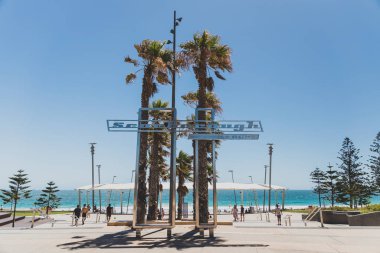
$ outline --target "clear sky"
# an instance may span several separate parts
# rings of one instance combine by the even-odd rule
[[[102,180],[109,183],[116,174],[116,182],[128,182],[135,162],[136,135],[132,133],[108,133],[105,120],[114,118],[134,119],[139,106],[141,87],[141,78],[130,86],[125,86],[124,77],[133,69],[122,61],[126,55],[136,56],[133,45],[146,38],[164,40],[171,38],[172,15],[174,8],[183,19],[178,29],[178,41],[183,42],[192,38],[192,33],[206,29],[222,37],[222,41],[232,48],[233,73],[225,75],[228,81],[216,81],[216,92],[223,103],[224,112],[220,119],[261,119],[265,131],[257,142],[239,141],[222,142],[217,163],[220,181],[230,181],[228,170],[234,169],[237,182],[248,182],[251,175],[256,182],[262,183],[264,175],[264,164],[268,163],[267,142],[274,142],[273,167],[273,184],[284,185],[294,189],[310,189],[309,172],[316,167],[325,168],[329,162],[335,165],[337,155],[344,137],[349,136],[361,151],[365,163],[370,143],[380,129],[379,109],[380,105],[380,0],[313,0],[157,1],[119,1],[75,0],[58,1],[0,0],[0,114],[2,118],[0,126],[0,188],[7,187],[7,178],[19,169],[24,169],[30,176],[32,188],[40,189],[50,180],[54,180],[64,190],[91,183],[91,166],[89,142],[96,142],[96,164],[102,164]],[[183,73],[177,82],[179,118],[184,118],[193,112],[179,100],[179,95],[195,90],[197,86],[193,73]],[[170,86],[160,87],[160,92],[155,98],[170,99]],[[191,152],[191,142],[185,139],[178,142],[178,148]]]

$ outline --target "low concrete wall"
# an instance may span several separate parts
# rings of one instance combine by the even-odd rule
[[[348,218],[348,222],[350,226],[380,226],[380,212],[374,212],[372,213],[363,214],[355,215],[349,215]]]
[[[355,215],[360,214],[360,211],[339,211],[323,210],[323,219],[324,223],[329,224],[348,224],[348,215]],[[320,217],[319,213],[317,214],[316,214],[312,220],[312,221],[316,221],[320,222]],[[308,216],[306,215],[302,215],[302,219],[304,219]]]

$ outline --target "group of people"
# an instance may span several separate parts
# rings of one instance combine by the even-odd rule
[[[86,205],[85,203],[81,209],[79,204],[74,210],[73,213],[75,221],[75,226],[78,226],[78,222],[81,216],[82,220],[82,225],[84,225],[87,218],[90,217],[90,212],[91,208],[89,204]],[[106,212],[107,222],[109,222],[111,218],[111,216],[113,212],[113,208],[110,203],[106,208]],[[97,209],[95,205],[94,207],[94,211],[96,212],[100,212],[101,211]]]
[[[281,221],[282,211],[279,204],[276,204],[276,209],[275,207],[274,213],[277,218],[277,221],[279,226],[281,225]],[[239,221],[238,212],[238,208],[236,204],[235,204],[232,210],[232,214],[234,219],[234,221]],[[245,210],[243,205],[241,205],[240,208],[240,220],[242,223],[245,219]]]
[[[238,221],[239,220],[238,213],[238,209],[236,204],[235,204],[232,210],[232,214],[233,214],[234,221]],[[243,205],[241,205],[240,208],[240,221],[244,221],[245,219],[245,210]]]

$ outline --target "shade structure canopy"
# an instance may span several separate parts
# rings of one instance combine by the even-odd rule
[[[84,185],[86,186],[82,186],[75,189],[76,190],[84,190],[88,191],[92,190],[92,185]],[[103,185],[104,184],[95,184],[94,187],[94,189],[98,189],[96,188],[99,187]]]
[[[127,190],[134,189],[134,183],[111,183],[109,184],[95,184],[94,186],[94,190]],[[85,185],[87,186],[82,186],[75,189],[77,190],[88,190],[86,191],[92,190],[92,185]]]
[[[217,190],[267,190],[270,188],[260,185],[261,184],[247,183],[238,183],[224,182],[226,183],[220,182],[222,183],[217,183],[216,186]],[[209,185],[209,189],[212,189],[212,185]]]
[[[282,186],[275,185],[271,185],[271,189],[274,190],[287,190],[287,188]],[[262,186],[267,187],[268,190],[270,188],[268,184],[262,184]]]
[[[104,184],[96,188],[98,190],[127,190],[134,189],[134,183],[112,183],[110,184]]]
[[[219,190],[267,190],[270,188],[259,184],[245,183],[222,183],[222,182],[216,184],[216,189]],[[165,182],[161,184],[163,189],[166,190],[170,189],[170,184],[166,182]],[[193,183],[191,182],[183,184],[189,189],[192,189],[193,187]],[[213,189],[213,185],[212,184],[208,184],[208,189],[211,190]]]
[[[225,182],[221,182],[216,184],[217,191],[218,190],[268,190],[270,189],[269,185],[250,183],[239,183]],[[94,184],[94,190],[133,190],[135,185],[132,183],[112,183],[108,184]],[[76,188],[76,190],[84,190],[88,191],[92,190],[92,185],[87,185]],[[281,186],[271,185],[271,190],[285,190],[288,188]],[[163,189],[166,190],[170,189],[170,183],[166,182],[161,183]],[[184,184],[189,189],[193,189],[193,183],[192,182]],[[209,184],[208,188],[211,190],[213,185]]]

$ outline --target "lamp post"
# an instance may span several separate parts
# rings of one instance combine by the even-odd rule
[[[127,210],[126,214],[128,214],[128,210],[129,206],[130,198],[131,189],[129,189],[128,197],[127,206]],[[135,172],[135,170],[132,170],[131,180],[131,184],[133,181],[133,176]]]
[[[253,188],[253,199],[255,203],[255,191]],[[253,184],[253,177],[251,176],[247,176],[249,177],[252,184]],[[252,203],[251,204],[252,206]]]
[[[271,211],[271,187],[272,171],[272,158],[273,148],[273,144],[271,143],[266,144],[269,146],[269,186],[268,203],[268,210]]]
[[[264,190],[263,197],[263,212],[265,212],[265,208],[266,196],[266,190]],[[264,181],[264,185],[266,185],[266,183],[267,169],[268,165],[264,165],[265,171]]]
[[[113,190],[110,190],[108,204],[110,204],[111,197],[112,191]],[[113,176],[112,184],[114,184],[115,178],[118,176]]]
[[[98,184],[100,185],[101,182],[100,177],[100,171],[101,165],[96,165],[98,169]],[[102,204],[101,199],[101,191],[100,189],[98,193],[99,195],[99,208],[101,214],[101,202]]]
[[[234,192],[235,206],[237,204],[236,195],[235,185],[234,188]],[[234,185],[234,180],[233,171],[233,170],[229,170],[228,172],[230,172],[232,177],[232,181]]]
[[[94,210],[95,205],[95,201],[94,197],[95,193],[94,186],[94,160],[95,146],[93,146],[97,143],[88,143],[92,146],[90,147],[92,162],[92,210]]]
[[[174,11],[173,27],[170,31],[173,35],[173,41],[168,40],[166,44],[173,44],[173,56],[172,61],[173,59],[172,75],[172,122],[173,120],[171,135],[171,145],[170,168],[170,192],[169,215],[169,219],[174,225],[175,219],[175,193],[176,189],[175,188],[176,178],[175,174],[176,170],[175,166],[176,162],[176,121],[177,119],[175,109],[176,85],[175,81],[176,77],[176,62],[175,64],[176,58],[176,28],[182,20],[182,18],[176,18],[176,11]],[[169,238],[171,235],[171,228],[167,231]]]

